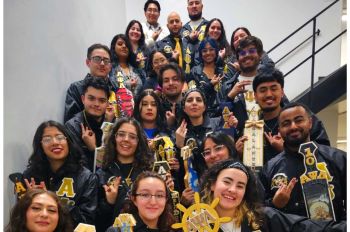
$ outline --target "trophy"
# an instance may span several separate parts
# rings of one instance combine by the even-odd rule
[[[154,162],[153,171],[159,174],[165,181],[166,179],[166,174],[171,172],[170,171],[170,166],[168,162],[168,160],[169,160],[175,157],[175,150],[174,145],[170,138],[166,136],[162,136],[164,137],[159,137],[153,140],[152,148],[153,147],[155,151],[155,159],[156,161]],[[178,192],[173,189],[170,189],[171,196],[173,205],[173,214],[176,220],[176,221],[180,221],[181,215],[181,213],[176,207],[177,204],[180,203],[180,196]]]
[[[134,218],[132,214],[122,213],[123,214],[119,214],[117,218],[116,216],[114,223],[113,222],[113,227],[117,227],[122,232],[131,232],[133,231],[133,227],[136,225],[136,221]]]
[[[74,232],[96,232],[96,229],[94,225],[85,224],[83,223],[79,223],[77,227],[74,230]]]
[[[228,135],[230,135],[233,139],[235,136],[236,129],[230,126],[229,124],[229,120],[231,115],[231,111],[229,110],[229,106],[227,105],[221,104],[223,107],[222,116],[224,123],[222,128],[221,131]]]
[[[25,194],[27,190],[26,189],[21,181],[23,178],[23,177],[22,173],[14,173],[9,175],[9,179],[15,184],[14,187],[14,191],[17,196],[18,200],[19,199]]]
[[[264,125],[264,121],[259,119],[259,115],[260,109],[259,105],[255,103],[254,96],[252,91],[248,91],[245,95],[246,108],[248,115],[248,120],[245,122],[244,135],[248,137],[248,140],[244,142],[243,157],[243,163],[257,172],[260,171],[263,165],[263,143]]]
[[[94,167],[93,171],[94,173],[96,172],[96,168],[101,168],[105,154],[105,144],[107,143],[106,139],[107,140],[109,134],[112,129],[113,123],[107,122],[103,122],[103,125],[102,123],[101,127],[103,133],[102,138],[102,142],[100,147],[95,148],[94,159]]]
[[[198,231],[215,232],[219,231],[221,223],[225,223],[231,221],[231,217],[224,217],[220,218],[218,214],[215,209],[215,208],[219,202],[219,198],[214,199],[214,200],[210,205],[200,202],[199,192],[195,192],[194,200],[195,198],[195,203],[186,209],[183,205],[177,203],[177,208],[183,212],[183,216],[181,222],[182,223],[176,223],[172,225],[172,228],[177,229],[181,229],[185,232],[193,232]]]
[[[185,185],[186,188],[190,187],[194,192],[199,192],[198,176],[196,171],[194,169],[192,163],[192,152],[195,147],[196,149],[196,141],[192,138],[187,140],[186,144],[187,145],[182,148],[181,149],[181,157],[183,158],[185,171],[184,181]]]
[[[301,185],[308,217],[311,219],[326,220],[336,220],[335,217],[333,205],[332,200],[334,198],[334,194],[333,190],[334,186],[329,184],[332,178],[329,173],[325,164],[323,163],[318,163],[315,155],[318,148],[314,142],[308,142],[300,145],[299,149],[299,153],[303,155],[304,159],[304,163],[305,171],[300,177],[300,183]]]
[[[190,73],[191,56],[191,52],[189,48],[187,46],[185,54],[185,60],[184,58],[185,64],[185,73],[188,74]]]

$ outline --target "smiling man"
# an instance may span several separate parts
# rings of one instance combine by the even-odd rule
[[[278,118],[279,133],[284,141],[284,147],[283,151],[269,161],[264,167],[261,176],[261,180],[265,188],[265,199],[267,205],[277,208],[283,212],[305,216],[307,216],[303,192],[301,184],[301,176],[306,170],[303,156],[298,151],[301,144],[311,141],[312,114],[306,106],[300,103],[292,103],[281,108]],[[330,197],[333,203],[335,217],[337,221],[346,219],[346,153],[330,146],[322,145],[315,142],[318,149],[314,154],[317,169],[316,172],[322,170],[328,180]],[[271,101],[265,102],[272,105]]]
[[[81,100],[81,96],[83,92],[83,86],[84,80],[90,77],[102,78],[108,81],[108,75],[111,69],[111,56],[109,48],[107,46],[100,44],[93,44],[88,48],[86,61],[85,62],[88,68],[89,68],[89,72],[83,80],[77,81],[72,83],[69,87],[67,91],[65,103],[64,122],[66,122],[70,119],[77,113],[83,110],[83,104]]]
[[[101,142],[103,131],[101,130],[101,126],[105,119],[105,115],[108,104],[108,99],[110,94],[108,85],[105,79],[99,78],[89,77],[84,80],[83,93],[81,97],[84,108],[81,112],[77,113],[75,116],[65,123],[65,125],[68,130],[77,144],[84,151],[83,158],[86,166],[92,171],[93,169],[95,148],[101,146]]]
[[[264,164],[279,153],[283,151],[283,140],[279,133],[278,116],[280,114],[282,107],[286,101],[283,101],[284,97],[284,80],[282,72],[273,68],[265,68],[260,70],[258,74],[254,79],[253,83],[253,87],[255,99],[262,110],[261,117],[264,121],[265,142],[264,143]],[[310,132],[310,138],[318,143],[326,145],[331,145],[326,131],[321,121],[312,113],[312,126]]]

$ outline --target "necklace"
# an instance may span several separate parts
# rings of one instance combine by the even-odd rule
[[[132,179],[130,177],[134,168],[133,166],[132,166],[127,176],[124,180],[128,187],[130,187],[132,183]],[[122,170],[117,163],[116,161],[115,164],[117,166],[121,173],[122,175]]]
[[[265,131],[273,133],[276,128],[278,124],[278,122],[277,117],[276,119],[268,120],[269,121],[264,121],[264,127],[266,127]],[[270,124],[270,126],[267,125]]]

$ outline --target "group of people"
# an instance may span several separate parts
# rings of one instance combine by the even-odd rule
[[[262,41],[251,34],[247,28],[240,27],[233,31],[230,42],[227,41],[223,23],[218,17],[208,21],[202,15],[203,4],[201,0],[186,0],[190,21],[183,26],[178,12],[168,14],[167,25],[169,32],[157,22],[162,8],[157,0],[147,0],[144,6],[146,24],[133,19],[127,26],[125,33],[114,36],[109,47],[102,44],[93,44],[88,48],[86,62],[89,72],[84,79],[71,84],[67,91],[64,115],[64,124],[52,120],[41,123],[35,132],[32,151],[26,170],[15,178],[15,185],[19,200],[12,210],[10,221],[4,231],[71,231],[80,223],[95,225],[97,231],[120,231],[112,225],[120,213],[131,213],[137,222],[133,231],[177,231],[170,226],[177,222],[172,196],[175,190],[179,193],[179,202],[187,208],[195,202],[195,192],[199,192],[203,203],[211,204],[216,197],[220,200],[215,209],[219,217],[231,217],[230,221],[220,226],[220,231],[334,231],[344,231],[346,227],[346,153],[331,147],[326,131],[321,121],[303,104],[289,102],[283,91],[284,83],[283,75],[264,51]],[[305,171],[303,156],[298,153],[300,145],[312,141],[317,145],[317,165],[326,171],[331,193],[335,221],[323,220],[310,220],[307,213],[302,186],[299,180]],[[255,172],[243,162],[244,144],[252,138],[243,133],[250,113],[247,107],[247,93],[253,94],[254,102],[260,110],[259,119],[263,120],[264,138],[263,144],[264,156],[262,170]],[[165,175],[153,171],[162,151],[169,167]],[[185,176],[191,168],[191,180],[198,188],[194,188]],[[130,97],[125,100],[118,97],[121,89]],[[99,166],[97,155],[103,147],[103,157]],[[190,153],[189,157],[182,156],[186,148]],[[105,130],[106,123],[110,125],[110,130]],[[113,104],[113,96],[116,100],[117,108]],[[164,141],[159,149],[160,140]]]

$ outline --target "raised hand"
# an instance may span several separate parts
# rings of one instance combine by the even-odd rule
[[[187,124],[185,120],[184,119],[181,123],[181,124],[178,129],[177,129],[175,133],[176,139],[176,144],[178,148],[182,148],[184,145],[187,132]]]
[[[294,187],[297,182],[297,180],[296,178],[292,178],[288,185],[282,184],[280,185],[273,198],[272,202],[276,207],[281,208],[285,207],[289,201],[290,197],[290,195]]]
[[[279,133],[276,135],[272,135],[272,133],[270,132],[264,132],[265,137],[270,144],[276,151],[281,152],[283,151],[283,147],[284,141]]]
[[[116,177],[112,182],[107,185],[103,185],[104,191],[105,189],[106,199],[109,204],[115,204],[118,194],[118,188],[121,181],[121,177]]]
[[[47,190],[46,186],[44,181],[41,181],[39,185],[37,185],[34,179],[35,178],[31,178],[31,180],[29,183],[28,179],[25,178],[24,180],[26,185],[27,189],[42,189]]]
[[[96,140],[95,133],[89,127],[85,127],[82,122],[81,125],[82,135],[82,139],[83,141],[90,151],[91,151],[95,150],[96,146]]]

